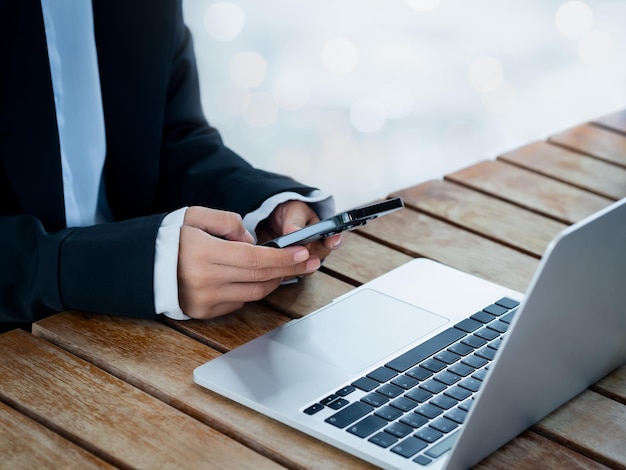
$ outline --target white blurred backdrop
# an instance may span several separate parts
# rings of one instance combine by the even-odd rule
[[[338,209],[345,209],[386,196],[389,192],[431,179],[497,155],[577,124],[626,107],[626,2],[622,0],[237,0],[184,0],[185,19],[193,34],[201,81],[202,103],[210,123],[219,129],[227,145],[259,168],[286,174],[335,195]]]

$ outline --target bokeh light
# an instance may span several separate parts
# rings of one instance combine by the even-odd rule
[[[328,71],[334,74],[341,75],[352,72],[357,66],[359,61],[359,53],[357,48],[354,43],[347,39],[338,37],[340,38],[334,38],[326,42],[323,47],[321,53],[322,62]]]
[[[204,26],[207,32],[215,39],[219,41],[226,42],[234,40],[241,32],[243,28],[245,18],[244,11],[236,4],[229,2],[217,2],[208,6],[204,15]]]
[[[258,53],[250,51],[246,51],[235,54],[230,63],[229,69],[231,77],[237,84],[243,88],[256,88],[262,83],[266,75],[267,67],[265,59]]]
[[[264,92],[252,92],[244,97],[242,105],[242,114],[247,123],[254,127],[260,128],[272,126],[276,121],[278,114],[278,106],[274,98],[270,93]]]
[[[382,103],[377,99],[373,97],[363,97],[355,101],[352,106],[350,112],[350,119],[353,126],[359,131],[363,133],[370,133],[378,131],[384,126],[386,119],[385,109]]]
[[[504,72],[502,64],[497,59],[490,57],[480,57],[472,62],[469,67],[468,75],[471,85],[477,90],[481,92],[486,92],[495,90],[501,85],[504,79]]]
[[[594,18],[592,10],[585,2],[578,0],[573,0],[565,3],[560,6],[556,14],[555,23],[557,30],[564,36],[568,38],[580,38],[590,30],[593,26]]]

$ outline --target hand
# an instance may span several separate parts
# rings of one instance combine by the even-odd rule
[[[206,319],[229,313],[241,307],[244,303],[261,299],[270,293],[279,286],[283,278],[297,276],[313,272],[320,267],[320,259],[316,256],[312,256],[306,247],[291,247],[279,250],[272,248],[253,245],[253,237],[246,231],[239,214],[195,206],[187,209],[180,235],[178,265],[179,303],[184,313],[193,318]]]
[[[287,234],[305,227],[320,220],[309,205],[301,201],[290,200],[277,206],[270,216],[260,224],[257,233],[260,242],[263,243],[279,236]],[[341,244],[341,233],[312,243],[305,246],[313,256],[323,259],[333,250],[338,248]]]

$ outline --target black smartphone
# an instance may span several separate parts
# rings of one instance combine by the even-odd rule
[[[344,231],[352,230],[366,224],[368,221],[393,212],[402,208],[404,204],[401,198],[392,198],[384,201],[352,209],[338,214],[286,235],[281,236],[262,244],[263,246],[267,246],[279,248],[295,245],[304,245],[320,239],[326,238]]]

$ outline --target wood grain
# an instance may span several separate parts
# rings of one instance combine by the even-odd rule
[[[183,335],[160,323],[131,319],[71,313],[64,313],[38,322],[34,328],[34,333],[66,349],[140,389],[264,455],[290,468],[367,468],[365,463],[317,440],[294,430],[235,402],[207,390],[193,383],[193,369],[220,354],[198,341]],[[239,466],[239,451],[234,448],[231,458]],[[237,330],[239,321],[233,320]],[[167,426],[164,418],[160,424]],[[232,463],[222,468],[232,468]],[[220,329],[225,330],[227,325],[222,325]]]
[[[494,197],[502,199],[566,224],[570,224],[578,221],[589,215],[594,213],[609,205],[612,200],[583,190],[567,184],[501,161],[495,160],[482,162],[468,168],[447,175],[446,180],[455,182],[483,192]]]
[[[612,467],[622,469],[626,468],[626,406],[591,391],[585,391],[564,405],[542,420],[535,428],[539,432],[559,442],[564,442],[563,436],[567,436],[566,445]]]
[[[508,153],[501,155],[499,159],[519,166],[563,182],[614,200],[626,197],[626,169],[546,142],[535,142]]]
[[[386,215],[384,223],[366,225],[361,231],[376,240],[385,240],[397,249],[415,257],[424,256],[507,287],[521,292],[525,291],[538,264],[537,259],[468,231],[429,216],[409,209]]]
[[[21,330],[15,330],[0,336],[0,397],[5,402],[108,462],[120,467],[169,468],[227,468],[232,462],[233,456],[237,456],[239,466],[245,468],[278,468],[277,464],[185,414],[77,357]],[[136,359],[147,358],[150,353],[158,348],[158,343],[137,353]],[[159,374],[159,367],[154,367],[153,374]]]
[[[626,110],[622,110],[597,118],[592,123],[621,133],[626,134]]]
[[[0,469],[34,469],[57,468],[82,470],[87,469],[111,469],[116,468],[87,452],[80,447],[0,402]]]
[[[626,167],[626,136],[618,132],[589,124],[585,124],[567,130],[550,137],[549,141],[570,149],[587,154],[614,164]]]
[[[394,194],[402,197],[407,205],[433,216],[460,226],[485,237],[537,257],[541,257],[547,246],[557,233],[564,229],[566,225],[501,200],[447,181],[430,181]]]
[[[354,285],[358,285],[369,281],[413,259],[413,257],[362,236],[358,230],[354,232],[343,233],[343,242],[341,248],[330,255],[325,261],[323,266],[324,272],[344,280]],[[385,223],[384,218],[370,223],[374,224]]]

